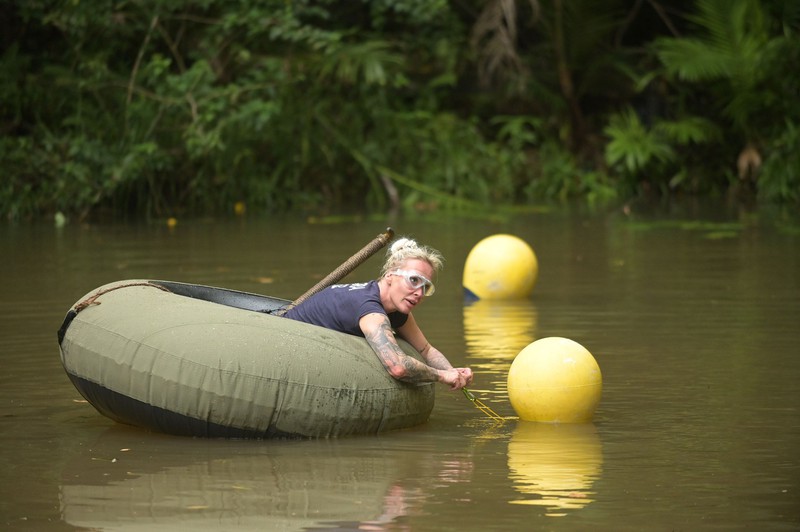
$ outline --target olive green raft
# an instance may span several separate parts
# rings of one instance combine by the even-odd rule
[[[70,309],[58,333],[62,365],[76,388],[100,413],[116,421],[164,433],[208,437],[253,438],[297,437],[339,437],[358,434],[371,434],[418,425],[427,420],[434,406],[434,384],[413,385],[393,380],[364,339],[271,314],[290,304],[287,300],[213,287],[164,281],[127,280],[105,285],[86,295]],[[401,346],[408,355],[420,358],[411,346],[401,340]]]

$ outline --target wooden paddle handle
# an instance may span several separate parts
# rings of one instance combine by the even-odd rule
[[[281,316],[313,295],[325,288],[339,281],[382,248],[393,238],[394,232],[390,226],[384,232],[379,235],[315,285],[290,304],[276,312],[277,315]]]

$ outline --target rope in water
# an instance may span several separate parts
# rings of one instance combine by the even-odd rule
[[[475,406],[489,417],[495,420],[500,421],[504,420],[504,418],[495,412],[488,406],[475,396],[472,392],[465,387],[462,390],[467,399],[471,401]]]

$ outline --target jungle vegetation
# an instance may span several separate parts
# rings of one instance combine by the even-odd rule
[[[644,196],[748,194],[762,203],[800,204],[800,1],[786,0],[6,0],[0,8],[0,217],[11,220],[35,219],[60,213],[81,218],[103,211],[158,216],[230,212],[235,204],[256,213],[348,208],[456,209],[471,205],[526,205],[575,197],[587,202],[617,201]]]

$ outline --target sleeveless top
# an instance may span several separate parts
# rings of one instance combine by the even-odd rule
[[[379,286],[377,281],[373,280],[365,283],[341,284],[333,285],[322,290],[297,306],[289,310],[284,317],[320,326],[358,336],[364,336],[359,326],[360,319],[369,313],[380,313],[388,316],[392,327],[396,329],[406,323],[409,315],[398,312],[387,313],[381,304]]]

